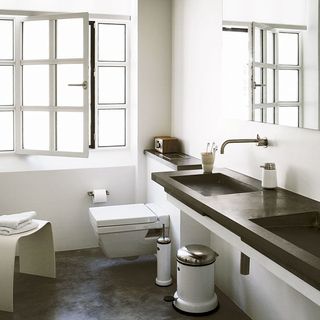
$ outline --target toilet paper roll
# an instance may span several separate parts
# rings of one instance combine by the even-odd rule
[[[92,202],[94,203],[98,203],[107,202],[108,199],[107,198],[106,190],[104,189],[95,189],[94,191],[93,189],[93,193]]]

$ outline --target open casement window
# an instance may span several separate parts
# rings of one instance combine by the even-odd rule
[[[76,14],[67,14],[29,17],[20,22],[20,41],[16,41],[17,53],[17,69],[16,93],[16,121],[17,153],[24,154],[34,154],[88,157],[88,132],[89,88],[88,13],[78,13]]]
[[[251,26],[251,37],[250,42],[251,60],[251,72],[250,76],[251,90],[252,120],[260,122],[269,123],[299,127],[302,125],[302,87],[301,44],[302,30],[306,28],[299,26],[293,26],[260,24],[253,22]]]
[[[94,42],[93,46],[95,51],[94,68],[95,71],[94,76],[96,85],[95,88],[95,99],[91,99],[96,103],[92,106],[95,120],[94,124],[96,129],[95,134],[96,139],[90,143],[93,148],[112,148],[125,147],[127,144],[127,125],[129,98],[129,54],[128,49],[129,45],[128,34],[128,22],[123,21],[99,20],[94,23],[94,33],[91,38]]]

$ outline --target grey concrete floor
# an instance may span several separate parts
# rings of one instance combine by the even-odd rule
[[[217,311],[209,315],[199,317],[183,315],[174,310],[171,304],[163,301],[164,296],[173,294],[176,286],[164,287],[159,287],[154,284],[156,273],[156,260],[154,256],[141,257],[135,260],[113,259],[106,259],[98,248],[82,250],[61,252],[56,254],[57,270],[57,279],[52,279],[17,273],[15,275],[14,300],[14,313],[0,312],[0,320],[145,320],[153,320],[186,319],[245,320],[249,319],[237,306],[227,299],[221,291],[217,290],[220,307]]]

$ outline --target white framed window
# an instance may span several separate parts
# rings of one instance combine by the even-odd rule
[[[94,55],[91,55],[91,59],[95,62],[92,66],[93,73],[92,78],[95,84],[94,93],[91,116],[91,148],[109,148],[126,147],[128,138],[127,135],[128,120],[129,92],[129,50],[128,23],[124,21],[107,20],[97,20],[91,23],[91,54],[94,50]]]
[[[88,14],[83,12],[78,14],[70,14],[46,16],[35,16],[24,19],[20,22],[21,29],[21,47],[19,51],[20,77],[20,87],[16,89],[17,100],[16,105],[17,142],[16,151],[21,154],[65,155],[86,157],[88,153],[88,119],[89,97],[88,91],[89,75],[88,36]]]
[[[303,105],[302,86],[303,77],[302,56],[302,32],[303,28],[291,26],[262,24],[253,22],[251,25],[251,33],[250,44],[252,61],[250,74],[251,86],[252,120],[265,123],[284,125],[296,127],[301,127],[303,122],[302,111]]]
[[[87,157],[89,148],[110,148],[127,146],[129,91],[129,59],[128,20],[95,19],[89,22],[89,15],[85,13],[76,13],[26,17],[0,18],[0,39],[3,45],[0,54],[0,84],[3,89],[0,98],[0,151],[14,151],[20,154],[34,154]]]

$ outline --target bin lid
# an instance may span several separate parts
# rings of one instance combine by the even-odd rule
[[[203,245],[194,244],[192,245],[187,245],[179,249],[177,253],[177,261],[183,264],[193,266],[202,266],[211,264],[215,261],[218,254],[208,247]]]

